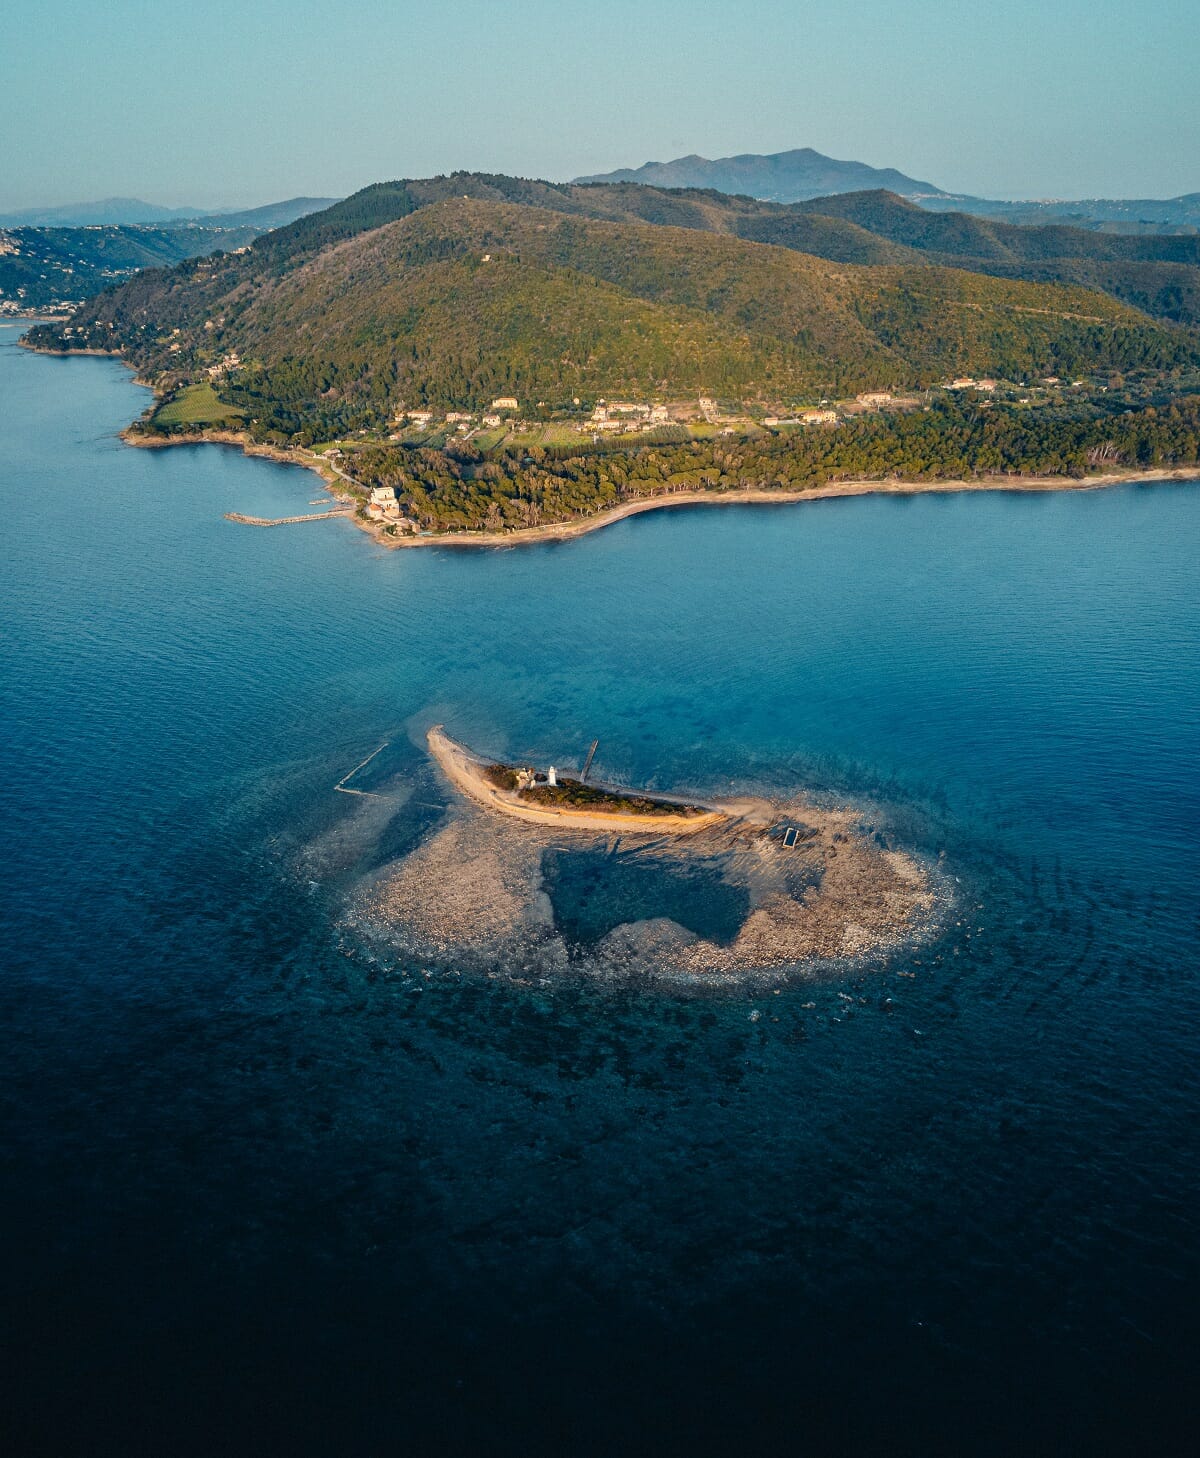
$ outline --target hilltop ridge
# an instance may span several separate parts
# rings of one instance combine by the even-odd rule
[[[788,203],[859,191],[884,189],[914,200],[927,210],[961,212],[1024,225],[1063,223],[1086,228],[1138,233],[1196,232],[1200,225],[1200,192],[1163,199],[1109,198],[1012,200],[986,198],[948,190],[889,168],[879,168],[857,161],[839,161],[807,147],[771,154],[745,153],[713,160],[693,154],[666,162],[655,162],[577,178],[576,182],[633,182],[657,187],[710,189],[760,200]]]
[[[775,402],[883,388],[920,388],[954,372],[1006,376],[1179,366],[1196,358],[1196,339],[1161,326],[1106,294],[1070,285],[995,278],[944,266],[845,219],[812,218],[802,211],[729,208],[716,195],[660,193],[630,185],[609,189],[465,174],[448,178],[381,184],[258,239],[247,251],[147,271],[86,305],[69,322],[33,331],[31,341],[42,348],[106,348],[120,352],[148,376],[184,379],[236,357],[221,379],[223,397],[280,437],[324,438],[353,429],[383,430],[400,404],[480,408],[497,395],[560,403],[628,392],[668,399],[698,393]],[[862,263],[823,259],[773,240],[812,230],[850,240]]]

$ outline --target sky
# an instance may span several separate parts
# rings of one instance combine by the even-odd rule
[[[1200,190],[1200,89],[1195,82],[1196,0],[1009,0],[999,5],[924,1],[749,0],[713,6],[700,0],[511,0],[204,0],[8,0],[0,67],[0,210],[122,196],[208,208],[248,206],[298,195],[341,196],[372,181],[469,169],[560,179],[694,153],[715,156],[810,146],[835,157],[895,168],[949,190],[993,197],[1171,196]]]

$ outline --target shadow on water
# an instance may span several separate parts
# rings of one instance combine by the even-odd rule
[[[550,899],[556,925],[572,949],[592,948],[618,925],[666,917],[699,936],[723,946],[734,942],[751,908],[747,889],[729,885],[714,866],[592,851],[584,852],[548,850],[542,860],[543,881]]]
[[[376,870],[411,854],[446,814],[448,803],[443,794],[422,779],[415,787],[413,793],[387,823],[377,843],[361,870]]]

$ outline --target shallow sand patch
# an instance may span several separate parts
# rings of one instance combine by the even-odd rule
[[[699,834],[631,843],[624,838],[533,824],[489,811],[473,800],[460,805],[453,820],[376,880],[363,908],[371,922],[419,956],[467,968],[549,973],[571,966],[596,975],[694,977],[702,981],[797,969],[882,953],[926,934],[938,919],[939,898],[929,871],[914,856],[879,845],[850,810],[745,800],[755,820],[722,820]],[[620,922],[596,943],[573,945],[556,920],[543,872],[543,856],[551,848],[557,857],[580,853],[628,866],[704,868],[747,895],[749,910],[732,943],[710,941],[665,914]],[[780,820],[803,825],[805,837],[793,848],[784,848],[778,830]]]

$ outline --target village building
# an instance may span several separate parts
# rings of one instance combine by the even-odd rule
[[[405,534],[415,533],[417,524],[410,518],[403,516],[394,487],[377,487],[372,489],[366,508],[368,519],[386,524],[390,529]]]
[[[491,402],[490,408],[492,411],[503,410],[510,410],[515,411],[519,408],[517,399],[514,397],[498,397]]]
[[[367,517],[376,520],[395,520],[399,518],[400,510],[395,490],[391,487],[376,487],[371,491],[367,506]]]
[[[857,394],[856,399],[859,404],[866,406],[879,406],[893,403],[895,397],[891,392],[883,391],[874,391]]]
[[[218,363],[207,367],[207,373],[211,378],[216,379],[239,367],[241,363],[240,356],[235,352],[230,352]],[[180,345],[174,344],[170,346],[170,352],[178,352]],[[177,328],[173,333],[177,335],[180,331]]]

